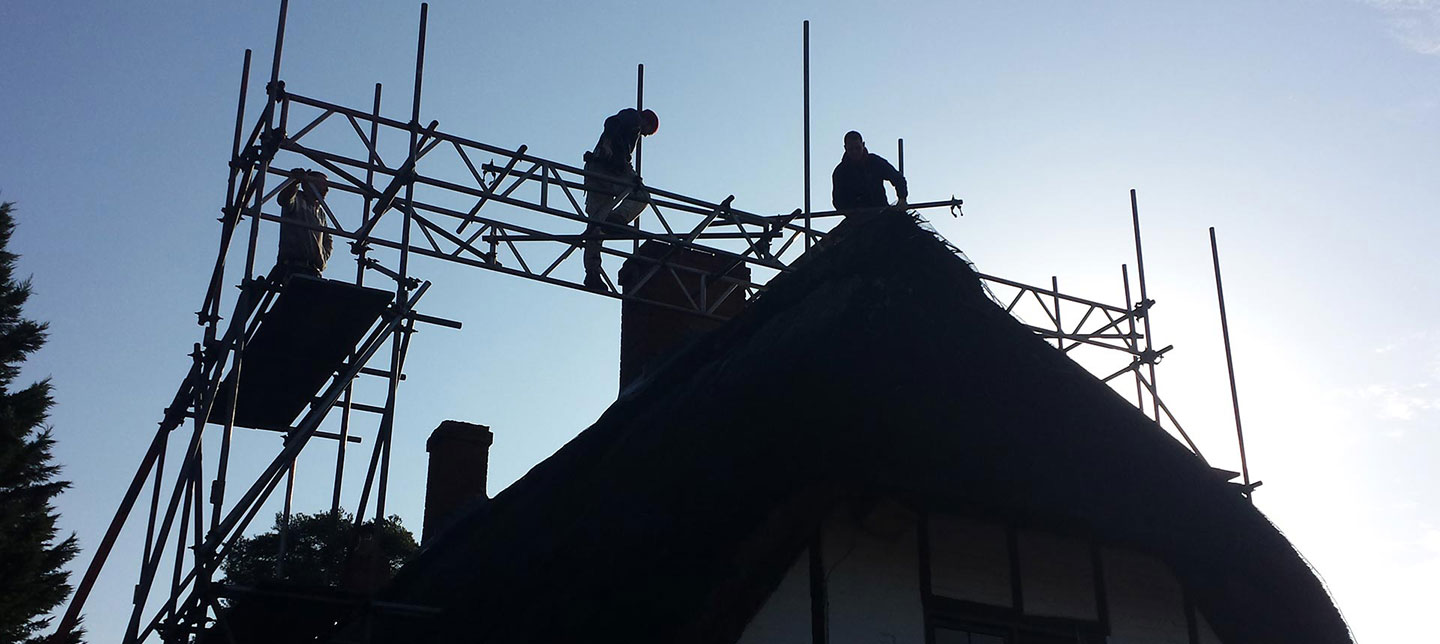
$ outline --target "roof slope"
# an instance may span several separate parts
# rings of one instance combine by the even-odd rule
[[[687,348],[651,377],[632,386],[596,423],[504,492],[453,525],[401,571],[386,598],[443,609],[428,626],[392,624],[392,641],[510,642],[625,639],[629,641],[731,640],[801,546],[836,490],[870,490],[1087,533],[1107,542],[1139,546],[1169,561],[1226,642],[1350,642],[1349,632],[1318,580],[1277,529],[1204,465],[1104,384],[1028,331],[986,297],[973,270],[947,245],[909,218],[897,215],[846,222],[744,313]]]

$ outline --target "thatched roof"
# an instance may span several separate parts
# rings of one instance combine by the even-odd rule
[[[1317,578],[1282,535],[1234,489],[1113,391],[1018,323],[986,297],[973,270],[953,249],[907,217],[897,215],[846,223],[741,315],[688,347],[650,377],[631,386],[598,421],[504,492],[455,523],[401,571],[385,599],[443,609],[438,618],[392,624],[379,641],[510,642],[597,641],[732,641],[833,503],[845,495],[872,494],[1068,531],[1152,553],[1170,564],[1225,642],[1350,642],[1348,630]]]

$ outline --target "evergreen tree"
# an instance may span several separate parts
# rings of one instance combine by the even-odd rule
[[[15,226],[11,203],[0,203],[0,642],[40,642],[51,620],[44,616],[63,602],[72,590],[64,565],[77,555],[78,547],[74,534],[56,544],[58,515],[51,503],[70,483],[56,479],[60,468],[53,463],[50,451],[54,442],[45,420],[53,403],[49,378],[18,389],[13,385],[27,356],[45,344],[46,324],[24,318],[21,311],[30,294],[30,280],[16,281],[14,274],[17,255],[7,250]],[[80,641],[78,629],[68,641]]]

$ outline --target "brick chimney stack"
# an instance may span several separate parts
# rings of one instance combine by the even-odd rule
[[[429,462],[422,533],[422,543],[428,540],[454,519],[457,511],[477,498],[487,498],[486,489],[488,466],[488,453],[493,441],[493,435],[488,427],[447,419],[433,431],[427,442]]]
[[[733,259],[694,249],[673,247],[665,242],[650,240],[641,245],[635,256],[626,261],[617,278],[626,295],[639,295],[650,302],[627,299],[622,305],[620,361],[620,386],[622,390],[632,382],[660,364],[672,353],[699,336],[721,325],[722,321],[649,303],[659,302],[692,310],[701,299],[701,282],[709,278],[703,290],[706,307],[713,307],[714,314],[727,319],[739,313],[746,306],[745,293],[739,287],[725,296],[729,283],[710,278],[732,265]],[[750,269],[744,263],[730,268],[726,276],[749,281]],[[654,271],[657,258],[665,258],[658,271]]]

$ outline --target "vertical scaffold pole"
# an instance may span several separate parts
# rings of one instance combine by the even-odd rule
[[[141,566],[151,558],[151,550],[154,537],[154,533],[163,482],[163,475],[165,467],[165,457],[168,446],[168,431],[160,440],[160,448],[156,461],[146,528],[145,542],[142,551]]]
[[[643,112],[644,108],[644,64],[641,63],[637,65],[637,87],[636,112]],[[635,169],[637,174],[642,174],[642,165],[643,137],[637,137],[635,151]]]
[[[192,540],[189,547],[194,564],[195,582],[195,589],[192,596],[199,598],[199,614],[195,615],[194,622],[198,624],[206,623],[208,606],[219,604],[210,596],[211,570],[206,567],[202,557],[207,555],[202,548],[204,524],[204,488],[201,477],[193,479],[194,490],[191,496],[194,504],[193,513]]]
[[[164,518],[159,525],[159,532],[155,539],[150,559],[141,567],[139,582],[136,586],[132,604],[133,608],[123,641],[127,644],[140,640],[140,625],[146,603],[163,556],[163,547],[167,542],[178,512],[181,508],[182,494],[192,489],[191,480],[198,470],[203,423],[203,405],[199,405],[196,417],[196,427],[184,452]],[[181,518],[182,522],[189,518]]]
[[[267,86],[267,98],[270,104],[271,119],[267,120],[261,142],[262,149],[269,146],[271,140],[276,134],[277,127],[283,132],[286,109],[282,106],[278,121],[273,108],[284,97],[279,84],[279,74],[283,52],[285,29],[288,13],[288,0],[281,0],[280,12],[277,22],[276,38],[272,58],[272,66],[270,80]],[[264,187],[271,160],[271,154],[263,154],[256,175],[256,184],[247,254],[245,276],[247,281],[254,277],[254,265],[261,212],[264,198]]]
[[[220,451],[216,475],[210,491],[210,500],[212,507],[210,527],[214,528],[218,523],[223,506],[234,425],[234,415],[238,398],[239,360],[244,350],[244,334],[238,334],[237,341],[233,386],[229,392],[229,404],[222,433]],[[238,166],[231,168],[226,207],[227,229],[221,232],[227,239],[222,239],[219,262],[223,265],[228,244],[228,238],[232,233],[229,222],[231,210],[240,206],[234,202],[235,178],[240,171],[238,164],[243,133],[245,103],[248,91],[248,83],[252,54],[247,48],[244,60],[232,149],[232,163]],[[211,295],[212,309],[207,330],[207,340],[213,341],[219,318],[220,291],[223,274],[223,269],[216,273],[211,285]],[[219,350],[224,351],[225,347],[214,347]],[[211,348],[208,341],[206,347]],[[238,223],[238,216],[234,221]]]
[[[176,625],[182,621],[176,610],[177,601],[182,590],[182,581],[185,570],[186,551],[190,549],[186,542],[192,519],[195,521],[195,529],[199,530],[200,514],[203,510],[203,504],[199,503],[204,477],[203,436],[214,399],[214,394],[205,390],[198,390],[194,406],[195,414],[193,418],[196,441],[194,445],[192,470],[189,477],[181,480],[185,490],[178,534],[176,543],[172,578],[166,610]],[[195,361],[203,366],[204,357],[197,345]],[[192,550],[192,565],[197,564],[201,555],[198,550]]]
[[[272,56],[272,66],[270,80],[271,83],[278,82],[284,43],[285,28],[288,11],[288,0],[281,0],[280,12],[277,27],[275,43]]]
[[[1143,325],[1145,336],[1145,349],[1147,353],[1153,350],[1153,344],[1149,303],[1143,258],[1143,250],[1136,190],[1130,189],[1130,200],[1132,208],[1132,217],[1137,263],[1137,274],[1139,286],[1141,304],[1146,307],[1143,319]],[[1147,366],[1151,395],[1153,417],[1157,423],[1160,422],[1160,415],[1158,395],[1158,383],[1156,379],[1155,365],[1152,357]]]
[[[637,66],[637,89],[636,108],[637,112],[644,112],[644,64],[640,62]],[[642,176],[642,164],[643,136],[637,137],[634,155],[634,162],[636,174]],[[644,212],[635,217],[630,224],[632,228],[639,229]],[[639,238],[632,240],[632,252],[638,252],[640,243]]]
[[[253,53],[252,49],[246,49],[243,58],[242,71],[237,102],[235,125],[233,133],[231,161],[235,162],[239,160],[244,133],[245,106],[248,96],[248,82],[250,74]],[[226,203],[227,208],[233,205],[234,192],[236,185],[236,179],[239,175],[240,169],[232,166],[227,184]],[[214,313],[218,314],[218,301],[214,305]]]
[[[386,408],[380,439],[382,452],[377,492],[376,519],[383,519],[385,510],[397,389],[400,376],[404,330],[398,328],[392,344]],[[409,156],[413,161],[418,154],[421,103],[428,17],[428,3],[422,3],[419,26],[410,129]],[[396,296],[396,303],[408,300],[409,281],[408,266],[410,238],[413,216],[414,181],[413,174],[406,179],[406,203],[403,212],[402,234]],[[411,163],[412,174],[416,163]]]
[[[1229,380],[1242,473],[1242,480],[1246,490],[1246,497],[1250,498],[1252,491],[1242,427],[1238,396],[1228,325],[1216,236],[1214,227],[1209,227],[1209,233],[1217,292],[1222,334],[1225,351],[1227,371]]]
[[[280,520],[275,573],[277,579],[284,579],[285,573],[285,566],[289,548],[290,526],[293,508],[294,491],[297,459],[291,459],[286,470],[285,485],[285,493],[282,506],[282,512]]]
[[[1057,334],[1056,341],[1056,347],[1063,350],[1063,337],[1064,331],[1061,319],[1061,300],[1059,295],[1058,282],[1058,276],[1052,276],[1052,295],[1055,312],[1054,319]]]
[[[897,141],[897,151],[898,171],[903,177],[904,173],[904,145],[903,138],[899,138]]]
[[[1128,331],[1130,337],[1126,340],[1133,358],[1138,359],[1140,350],[1138,342],[1135,338],[1136,329],[1133,311],[1134,306],[1128,273],[1128,266],[1122,263],[1122,281],[1124,292],[1127,312],[1131,313],[1128,317]],[[1134,370],[1136,393],[1136,406],[1143,411],[1144,405],[1142,386],[1137,366]]]
[[[347,445],[349,441],[354,387],[353,381],[346,387],[341,412],[340,437],[338,441],[333,485],[331,513],[339,513],[341,502]],[[374,179],[374,166],[379,163],[378,150],[378,137],[382,84],[375,83],[370,136],[370,150],[366,172],[365,185],[373,187]],[[364,286],[367,251],[365,246],[361,245],[356,250],[356,286]],[[361,212],[361,230],[367,229],[369,224],[369,215],[372,204],[372,197],[367,193],[363,200]],[[355,353],[352,349],[349,355],[350,360],[355,360]]]
[[[803,77],[802,81],[803,105],[803,208],[806,231],[805,236],[805,250],[809,249],[811,245],[809,230],[811,226],[811,183],[810,160],[811,145],[810,136],[810,111],[809,20],[804,20],[802,30],[802,55]]]
[[[164,612],[169,615],[173,623],[180,623],[176,610],[184,572],[184,565],[192,504],[192,499],[195,489],[190,479],[182,482],[184,488],[178,537],[175,546],[174,563],[170,588],[166,602]]]
[[[248,85],[253,51],[246,48],[243,60],[232,145],[224,208],[222,212],[222,236],[216,264],[207,292],[205,303],[199,315],[201,324],[206,324],[205,337],[207,348],[215,339],[219,320],[221,292],[223,288],[224,270],[229,243],[235,226],[239,222],[238,214],[239,204],[235,193],[238,179],[244,171],[240,163],[240,155],[244,132],[245,104],[248,97]]]

